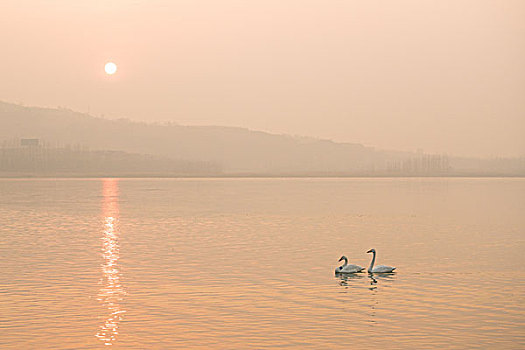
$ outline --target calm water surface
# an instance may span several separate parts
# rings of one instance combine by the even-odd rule
[[[417,348],[461,348],[520,349],[525,345],[525,179],[129,179],[19,180],[0,180],[0,349],[132,349],[217,348],[221,349],[288,348],[312,349]],[[336,278],[333,271],[343,253],[353,262],[367,267],[370,247],[378,250],[378,263],[397,266],[397,273],[371,278],[366,274]]]

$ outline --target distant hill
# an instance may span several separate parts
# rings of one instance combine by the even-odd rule
[[[143,155],[150,155],[161,159],[211,164],[223,174],[245,174],[276,175],[296,174],[303,175],[318,175],[343,174],[358,175],[449,174],[456,159],[449,161],[447,157],[441,156],[425,157],[413,153],[380,151],[359,144],[337,143],[327,140],[273,134],[234,127],[165,125],[134,122],[127,120],[108,120],[69,110],[20,106],[15,104],[0,102],[0,144],[23,138],[36,138],[48,144],[67,145],[76,145],[88,148],[92,151],[117,151]],[[464,159],[469,164],[478,164]]]
[[[160,156],[178,160],[201,161],[220,164],[224,172],[243,173],[350,172],[371,170],[379,162],[386,159],[384,154],[358,144],[340,144],[329,141],[272,134],[231,127],[162,125],[133,122],[126,120],[108,120],[64,109],[55,109],[28,107],[5,103],[0,103],[0,141],[15,138],[36,138],[52,143],[87,146],[92,150],[108,150]]]

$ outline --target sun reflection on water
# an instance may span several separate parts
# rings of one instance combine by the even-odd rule
[[[102,272],[102,276],[100,281],[101,287],[98,294],[98,300],[104,305],[104,321],[96,335],[106,345],[112,345],[118,336],[118,328],[124,312],[120,304],[125,294],[125,291],[121,284],[121,274],[119,268],[118,262],[120,255],[119,237],[120,233],[119,228],[118,179],[103,179],[102,200],[103,231],[102,238],[102,252],[103,262],[101,266]]]

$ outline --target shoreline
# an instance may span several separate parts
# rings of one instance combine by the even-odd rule
[[[406,174],[394,175],[379,174],[377,175],[355,174],[252,174],[237,173],[233,174],[215,174],[211,175],[201,174],[108,174],[40,174],[36,175],[28,174],[9,174],[11,175],[0,174],[0,179],[90,179],[111,178],[134,179],[265,179],[294,178],[298,179],[305,178],[327,179],[366,178],[374,179],[417,178],[525,178],[525,174],[479,174],[475,173],[457,174],[450,174],[446,175],[442,174],[430,175],[417,174],[411,175]]]

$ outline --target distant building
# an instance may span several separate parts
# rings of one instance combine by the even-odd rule
[[[21,139],[21,146],[36,147],[40,146],[39,145],[39,139]]]

